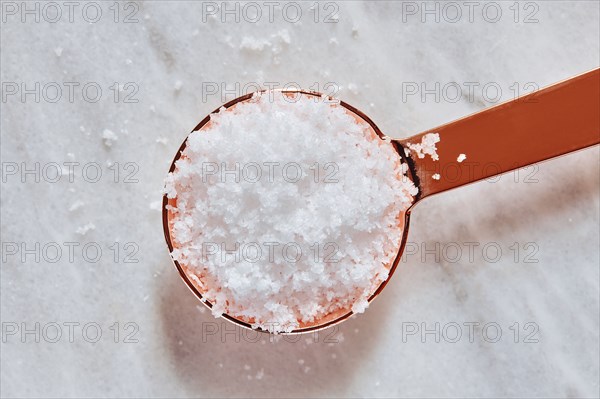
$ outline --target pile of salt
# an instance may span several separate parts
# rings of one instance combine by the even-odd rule
[[[362,312],[368,305],[368,299],[380,283],[386,279],[401,242],[403,213],[412,203],[418,189],[406,176],[407,170],[392,144],[379,138],[369,124],[357,118],[339,104],[325,98],[298,96],[292,99],[278,92],[267,92],[211,115],[210,123],[188,137],[186,147],[173,172],[167,177],[166,192],[169,199],[175,200],[175,206],[167,206],[171,214],[171,236],[175,247],[171,255],[182,265],[210,303],[215,317],[227,314],[273,332],[286,332],[316,321],[334,312],[347,311]]]

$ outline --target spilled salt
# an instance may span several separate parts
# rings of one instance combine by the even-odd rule
[[[91,222],[79,227],[76,229],[76,233],[83,236],[84,235],[86,235],[88,231],[93,230],[95,229],[95,225]]]
[[[420,143],[408,143],[407,145],[408,149],[414,151],[418,158],[423,158],[427,155],[430,155],[433,160],[439,160],[439,157],[437,153],[436,143],[440,142],[440,137],[438,133],[428,133],[423,135]],[[407,151],[406,155],[409,155],[410,151]]]
[[[118,136],[112,131],[108,129],[104,129],[102,133],[102,138],[104,141],[105,146],[110,147],[112,146],[114,142],[118,140]]]
[[[401,241],[402,231],[399,227],[403,212],[411,205],[418,190],[406,175],[408,166],[402,162],[393,145],[380,139],[368,123],[358,120],[337,102],[322,98],[301,96],[293,101],[279,92],[267,92],[227,109],[223,108],[210,116],[210,123],[189,136],[184,150],[173,172],[167,176],[165,190],[168,198],[175,201],[170,210],[170,233],[175,247],[171,253],[201,289],[204,298],[212,304],[212,312],[215,317],[227,314],[272,332],[287,332],[336,312],[347,311],[362,312],[368,305],[368,299],[381,282],[386,280]]]
[[[85,205],[83,201],[77,200],[68,208],[69,213],[70,212],[73,212]]]

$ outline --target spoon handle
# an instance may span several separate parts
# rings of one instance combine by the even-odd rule
[[[420,191],[417,200],[458,187],[595,145],[600,142],[600,68],[588,72],[555,84],[540,90],[405,139],[395,141],[405,149],[409,143],[420,143],[423,135],[430,133],[438,133],[441,141],[437,144],[438,162],[428,155],[421,159],[411,150],[408,161]],[[466,154],[466,159],[462,162],[456,161],[460,154]],[[434,179],[434,174],[439,174],[439,180]]]

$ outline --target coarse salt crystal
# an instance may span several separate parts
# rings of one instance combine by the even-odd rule
[[[112,146],[114,142],[118,140],[118,136],[112,131],[108,129],[104,129],[102,135],[102,137],[104,141],[105,146],[110,147]]]
[[[262,367],[257,373],[255,377],[255,379],[260,380],[264,377],[264,370]]]
[[[84,235],[86,235],[88,231],[93,230],[96,228],[94,224],[90,222],[83,226],[79,227],[76,229],[76,233],[83,236]]]
[[[466,155],[462,153],[460,154],[459,155],[457,159],[458,164],[459,163],[463,162],[466,158]]]
[[[436,173],[437,174],[433,174],[432,177],[435,180],[440,180],[441,177],[440,174]]]
[[[427,155],[430,155],[433,160],[439,160],[439,157],[437,153],[436,143],[440,142],[440,137],[438,133],[428,133],[423,135],[420,143],[412,144],[414,143],[407,143],[407,148],[415,152],[418,158],[423,158]],[[409,152],[407,153],[405,147],[405,153],[409,154]]]
[[[69,212],[73,212],[80,208],[84,205],[84,202],[79,200],[77,200],[72,204],[71,205],[68,210]]]

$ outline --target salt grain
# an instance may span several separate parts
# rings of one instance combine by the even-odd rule
[[[463,162],[466,158],[466,155],[461,153],[461,155],[460,153],[457,159],[458,164],[459,163]]]
[[[408,149],[414,151],[418,158],[423,158],[427,155],[430,155],[433,160],[439,160],[439,157],[437,153],[436,143],[440,142],[440,137],[438,133],[430,133],[423,135],[420,143],[412,144],[414,143],[407,143]],[[409,151],[405,149],[406,154],[409,155]]]
[[[88,223],[83,226],[77,228],[76,233],[83,236],[84,235],[86,235],[88,231],[96,229],[94,224],[90,222],[91,223]]]
[[[436,173],[437,174],[433,174],[432,177],[435,180],[440,180],[441,177],[440,174]]]
[[[160,211],[162,210],[162,201],[154,201],[149,204],[149,207],[151,210]]]
[[[73,212],[82,207],[83,205],[84,207],[84,202],[80,201],[81,200],[77,200],[72,204],[71,205],[68,210],[69,212]]]
[[[304,96],[292,101],[278,92],[256,96],[231,108],[211,115],[210,124],[190,135],[182,155],[166,182],[167,197],[176,200],[171,217],[171,237],[175,244],[171,255],[203,286],[203,296],[211,303],[213,316],[218,317],[225,313],[249,322],[253,326],[276,332],[289,331],[339,310],[363,312],[373,291],[386,279],[401,242],[402,231],[399,227],[404,211],[411,205],[418,190],[406,175],[408,166],[402,162],[393,145],[378,138],[369,124],[358,121],[340,105]],[[259,181],[206,173],[206,164],[223,165],[222,170],[232,170],[237,162],[240,166],[274,161],[280,166],[273,175],[265,168]],[[232,256],[231,249],[241,245],[275,243],[273,253],[263,246],[261,258],[250,261],[244,256]],[[314,165],[336,165],[335,182],[325,183],[323,174],[315,181]],[[283,256],[281,247],[293,242],[300,250],[301,257],[292,263]],[[293,183],[285,179],[283,165],[299,165],[302,179]],[[322,249],[328,243],[334,245],[333,260],[315,256],[315,245]],[[209,253],[206,249],[208,244],[215,244]],[[331,246],[324,251],[331,254]]]
[[[255,377],[257,380],[261,380],[264,376],[264,369],[261,368],[258,373],[257,373]]]
[[[112,131],[108,129],[104,129],[102,135],[102,137],[104,141],[105,146],[110,147],[112,146],[114,142],[118,140],[118,136]]]

